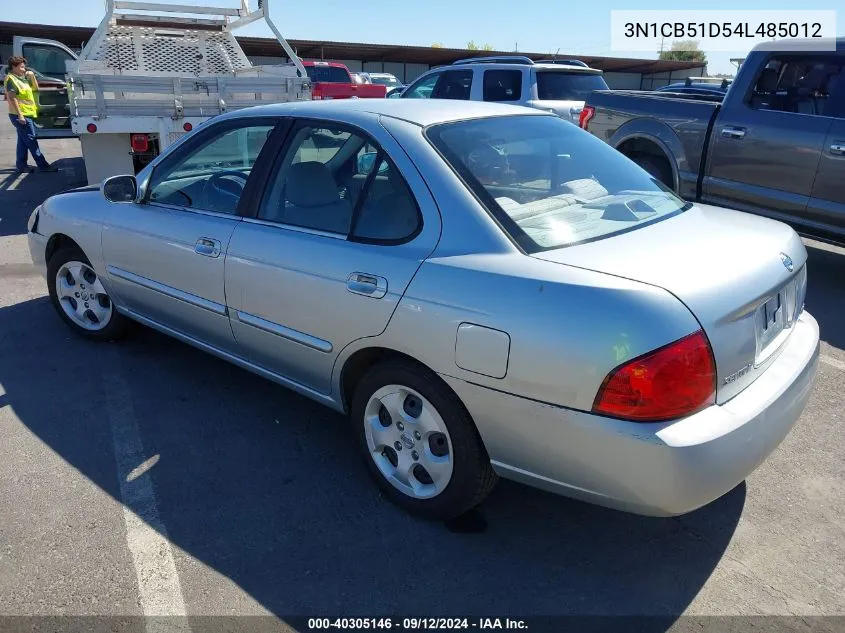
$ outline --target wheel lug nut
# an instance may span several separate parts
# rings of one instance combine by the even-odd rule
[[[394,446],[397,451],[401,451],[402,449],[402,444],[400,441],[396,441],[394,444]]]
[[[87,308],[89,308],[89,306],[88,302],[85,302],[84,305]]]
[[[413,460],[416,461],[419,459],[419,455],[417,451],[415,450],[411,453]]]
[[[404,430],[404,424],[401,422],[397,422],[397,427],[400,431]]]
[[[78,292],[76,292],[75,295],[76,298],[79,298],[80,297],[80,293]]]
[[[416,440],[420,440],[421,438],[421,434],[419,431],[415,431],[414,434],[414,436]]]

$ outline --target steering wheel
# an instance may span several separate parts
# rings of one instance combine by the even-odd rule
[[[225,213],[231,213],[235,211],[248,179],[248,175],[236,170],[215,172],[206,182],[203,189],[204,208]]]

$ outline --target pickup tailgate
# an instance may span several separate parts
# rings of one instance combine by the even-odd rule
[[[313,84],[312,93],[312,99],[318,100],[358,98],[385,98],[386,94],[386,86],[374,84],[364,84],[322,82]]]
[[[753,382],[772,363],[801,311],[806,291],[806,249],[795,232],[785,224],[734,211],[703,205],[698,205],[678,215],[638,229],[588,243],[537,253],[537,258],[624,277],[664,288],[683,302],[699,321],[712,344],[717,370],[717,403],[724,403]]]

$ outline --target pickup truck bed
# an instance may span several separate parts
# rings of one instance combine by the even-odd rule
[[[818,41],[793,40],[779,42],[780,51],[765,51],[761,45],[750,53],[724,98],[666,93],[627,91],[597,91],[588,96],[580,125],[627,156],[686,199],[743,210],[787,222],[805,235],[845,244],[845,186],[841,183],[845,172],[845,38],[835,39],[835,50],[820,51]]]

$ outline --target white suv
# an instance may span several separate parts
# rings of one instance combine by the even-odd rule
[[[487,101],[532,107],[550,111],[576,124],[587,96],[594,90],[609,90],[600,70],[591,68],[579,60],[544,60],[536,61],[524,56],[502,56],[498,57],[481,57],[459,60],[450,65],[433,69],[422,75],[401,94],[401,98],[431,98]]]

